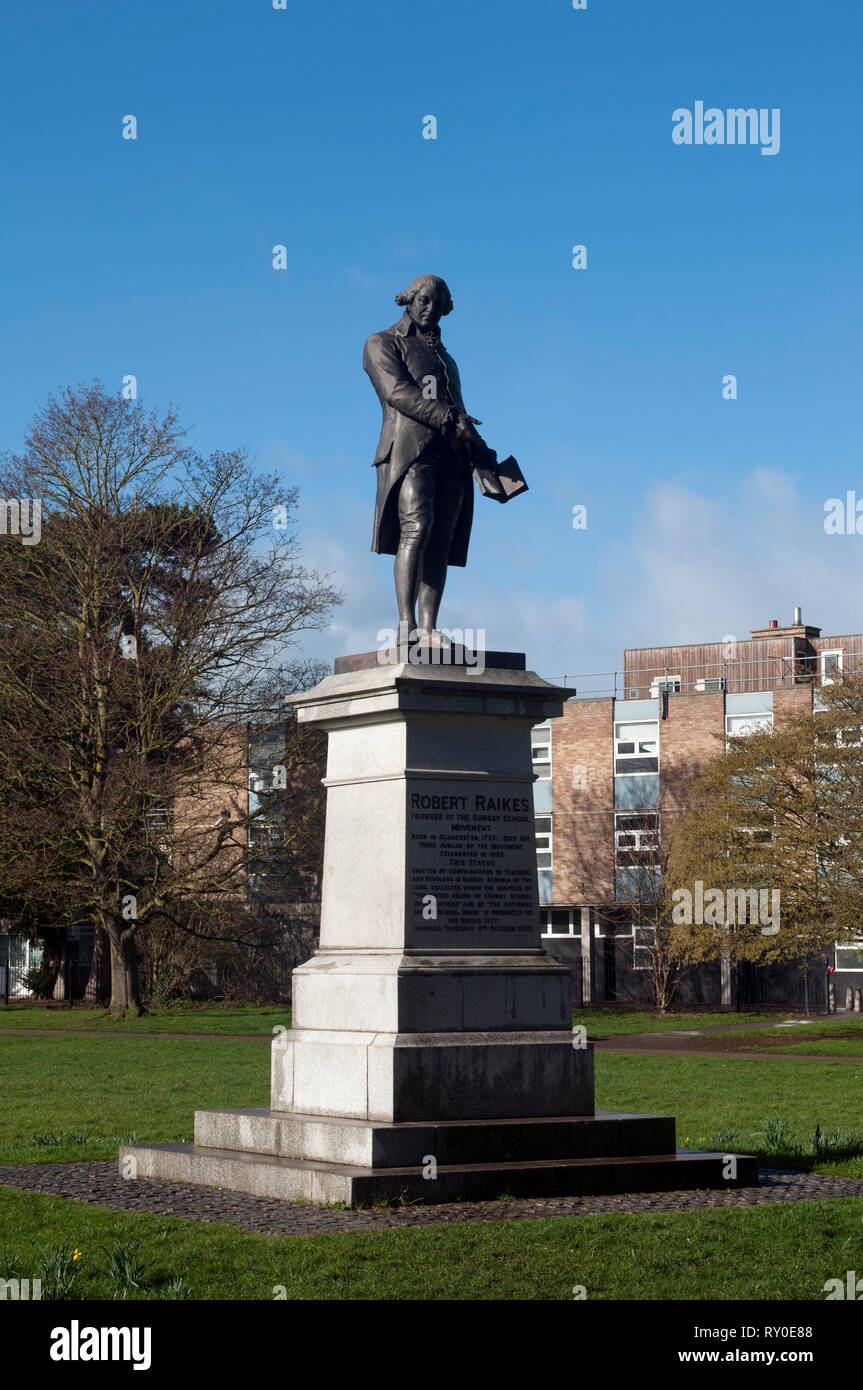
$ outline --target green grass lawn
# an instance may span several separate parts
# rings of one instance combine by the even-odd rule
[[[672,1114],[677,1118],[678,1143],[681,1147],[714,1148],[712,1136],[731,1131],[717,1147],[758,1154],[764,1166],[804,1168],[816,1172],[863,1177],[863,1155],[820,1161],[796,1161],[788,1150],[772,1151],[763,1138],[764,1125],[775,1116],[786,1122],[794,1136],[804,1140],[819,1126],[822,1131],[854,1131],[863,1143],[863,1063],[803,1063],[775,1056],[755,1059],[596,1053],[596,1103],[598,1108]]]
[[[584,1285],[589,1299],[821,1299],[825,1280],[863,1267],[863,1198],[675,1214],[595,1216],[346,1233],[278,1239],[255,1236],[226,1225],[109,1211],[68,1200],[0,1189],[0,1277],[38,1277],[42,1262],[63,1247],[81,1252],[72,1269],[72,1298],[124,1297],[108,1275],[109,1248],[150,1265],[139,1289],[124,1290],[131,1298],[270,1299],[277,1284],[293,1299],[572,1299],[573,1285]],[[8,1035],[0,1041],[0,1163],[115,1158],[120,1141],[191,1139],[194,1109],[269,1104],[269,1029],[256,1044],[226,1037],[174,1039],[146,1032],[104,1040],[83,1035]],[[863,1132],[863,1064],[770,1057],[753,1060],[603,1053],[596,1056],[597,1104],[602,1108],[675,1114],[681,1146],[724,1149],[758,1153],[763,1164],[863,1176],[863,1152],[826,1159],[793,1147],[816,1129]]]
[[[104,1009],[71,1009],[36,1007],[0,1007],[0,1029],[27,1029],[77,1031],[99,1031],[111,1036],[167,1033],[238,1034],[271,1036],[275,1026],[291,1026],[290,1006],[207,1005],[157,1009],[139,1018],[116,1020],[107,1015]]]
[[[181,1298],[227,1300],[272,1299],[281,1285],[288,1299],[365,1300],[572,1300],[575,1285],[584,1286],[587,1299],[824,1300],[824,1282],[863,1267],[863,1199],[635,1216],[613,1215],[467,1224],[283,1238],[258,1237],[228,1225],[109,1211],[62,1199],[0,1189],[0,1226],[3,1232],[2,1277],[39,1277],[42,1261],[60,1247],[79,1251],[68,1296],[74,1299],[171,1297],[170,1281],[181,1280]],[[130,1257],[150,1266],[137,1289],[107,1276],[108,1250],[115,1241]]]
[[[102,1039],[70,1036],[7,1036],[0,1041],[0,1163],[76,1160],[116,1157],[119,1140],[134,1135],[141,1141],[191,1140],[194,1110],[269,1105],[269,1049],[267,1042],[141,1037]]]
[[[844,1035],[840,1038],[818,1039],[812,1038],[798,1042],[780,1046],[766,1046],[763,1042],[759,1045],[753,1038],[752,1049],[782,1055],[830,1056],[859,1058],[863,1063],[863,1035],[859,1034],[855,1036]]]
[[[132,1136],[142,1142],[192,1139],[194,1109],[268,1106],[269,1100],[269,1050],[265,1041],[174,1039],[148,1035],[103,1041],[87,1037],[7,1035],[0,1044],[0,1163],[65,1161],[116,1157],[118,1143]],[[847,1156],[821,1162],[773,1151],[759,1136],[770,1118],[784,1119],[795,1137],[803,1141],[819,1126],[822,1131],[851,1130],[863,1135],[863,1063],[801,1062],[776,1056],[750,1060],[626,1054],[596,1054],[597,1106],[606,1109],[674,1114],[678,1122],[678,1142],[682,1147],[709,1148],[712,1136],[731,1130],[736,1138],[723,1140],[722,1147],[757,1153],[771,1166],[793,1166],[863,1177],[863,1156]]]

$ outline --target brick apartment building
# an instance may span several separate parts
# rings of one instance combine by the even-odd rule
[[[657,850],[681,808],[681,791],[722,748],[725,736],[777,724],[794,711],[811,709],[819,686],[830,681],[837,671],[860,669],[863,634],[823,637],[820,629],[804,623],[798,608],[792,624],[781,627],[777,619],[742,640],[625,650],[623,671],[602,677],[570,678],[580,693],[564,705],[563,716],[533,730],[537,853],[544,946],[553,956],[571,961],[576,998],[580,1003],[649,1000],[647,953],[638,942],[629,894],[622,892],[621,876]],[[837,1004],[843,1004],[846,986],[863,986],[863,943],[837,943],[834,951],[802,968],[704,965],[683,982],[677,1002],[740,1008],[758,1004],[826,1008],[827,965],[833,965]],[[582,685],[599,680],[603,688],[581,693]]]

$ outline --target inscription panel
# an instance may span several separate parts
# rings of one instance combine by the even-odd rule
[[[532,786],[524,782],[423,779],[407,783],[407,904],[406,946],[433,949],[447,947],[495,949],[534,947],[540,945]]]

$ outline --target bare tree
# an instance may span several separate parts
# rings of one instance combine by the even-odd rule
[[[285,720],[284,698],[321,674],[298,650],[302,633],[325,626],[339,597],[326,578],[303,565],[296,535],[297,492],[272,475],[256,474],[243,449],[201,457],[190,448],[173,410],[160,417],[96,384],[63,391],[37,414],[20,454],[6,456],[0,482],[3,495],[40,499],[43,513],[41,541],[28,546],[8,535],[0,539],[0,784],[8,810],[0,840],[0,897],[5,903],[34,899],[60,923],[90,919],[104,930],[111,948],[112,1014],[141,1011],[135,938],[142,925],[172,916],[194,918],[182,906],[206,901],[209,923],[225,922],[235,932],[249,884],[249,826],[265,818],[265,807],[249,810],[247,794],[247,726],[270,728]],[[284,831],[300,847],[305,831],[300,822]]]
[[[645,973],[656,1010],[663,1015],[671,1010],[681,981],[693,967],[694,958],[691,938],[672,921],[668,869],[668,850],[661,836],[660,809],[652,803],[618,816],[615,849],[615,903],[604,914],[609,923],[630,929],[633,968],[637,963]]]

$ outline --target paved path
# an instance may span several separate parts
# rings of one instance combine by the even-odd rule
[[[780,1202],[863,1196],[863,1180],[761,1169],[759,1187],[720,1191],[685,1191],[574,1198],[547,1198],[423,1205],[381,1210],[330,1210],[310,1205],[260,1198],[206,1187],[163,1181],[120,1179],[116,1160],[95,1162],[34,1164],[0,1167],[0,1186],[55,1195],[110,1209],[227,1223],[255,1233],[271,1236],[306,1235],[469,1222],[617,1213],[631,1214],[677,1212],[720,1207],[747,1207]]]
[[[594,1040],[595,1050],[632,1054],[694,1056],[726,1059],[730,1057],[764,1059],[774,1055],[807,1061],[863,1062],[863,1056],[848,1054],[799,1054],[748,1050],[732,1044],[723,1049],[709,1047],[713,1037],[749,1033],[778,1027],[799,1028],[804,1039],[809,1025],[817,1025],[817,1019],[799,1021],[777,1021],[639,1034],[628,1034]],[[151,1032],[128,1033],[86,1029],[33,1029],[0,1027],[0,1041],[5,1033],[17,1036],[85,1037],[111,1040],[133,1038],[137,1040],[163,1039],[225,1042],[272,1043],[272,1034],[197,1033]],[[783,1036],[776,1039],[777,1047],[786,1045]]]
[[[607,1046],[601,1043],[595,1043],[596,1051],[638,1055],[697,1057],[730,1060],[783,1060],[811,1062],[852,1062],[863,1065],[863,1055],[829,1054],[810,1054],[788,1053],[777,1051],[749,1051],[742,1049],[715,1050],[699,1048],[616,1045]]]
[[[593,1040],[596,1051],[706,1057],[726,1059],[732,1057],[763,1059],[774,1055],[785,1058],[813,1061],[863,1062],[861,1054],[805,1054],[782,1052],[781,1048],[808,1038],[832,1037],[831,1031],[819,1027],[819,1021],[836,1015],[820,1015],[804,1019],[778,1019],[757,1023],[713,1026],[704,1028],[682,1029],[636,1034],[624,1034]],[[782,1028],[784,1032],[764,1040],[770,1049],[747,1047],[745,1034]],[[728,1037],[726,1046],[710,1045],[715,1039]]]
[[[596,1052],[636,1053],[640,1054],[762,1059],[773,1056],[810,1061],[863,1062],[863,1054],[846,1054],[816,1053],[806,1054],[787,1052],[781,1049],[809,1039],[818,1040],[833,1037],[832,1031],[819,1028],[818,1018],[809,1020],[776,1021],[767,1023],[620,1035],[593,1040]],[[749,1041],[751,1033],[782,1028],[782,1033],[773,1033],[758,1046]],[[859,1036],[863,1038],[863,1028]]]
[[[821,1019],[835,1019],[836,1015],[819,1015],[808,1018],[777,1018],[767,1021],[713,1025],[697,1028],[667,1030],[661,1033],[639,1034],[632,1034],[628,1036],[675,1036],[679,1037],[700,1036],[712,1036],[774,1029],[780,1027],[785,1028],[810,1027]]]

